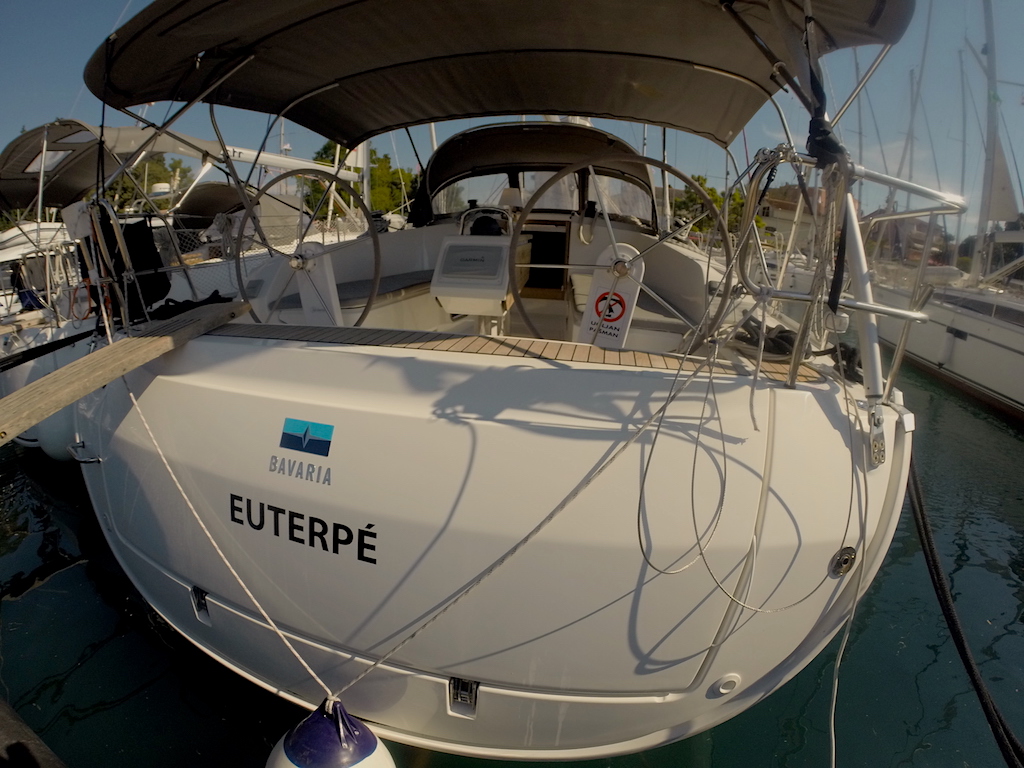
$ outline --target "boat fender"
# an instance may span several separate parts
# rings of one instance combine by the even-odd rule
[[[278,742],[267,761],[266,768],[345,768],[358,765],[362,768],[395,768],[395,764],[387,748],[376,736],[366,724],[348,714],[340,701],[326,699],[318,708],[284,735]]]

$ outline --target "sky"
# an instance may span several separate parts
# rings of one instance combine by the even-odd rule
[[[967,42],[980,52],[985,41],[981,0],[917,0],[917,11],[906,34],[884,60],[862,96],[837,124],[839,135],[856,162],[896,176],[910,121],[910,79],[923,71],[920,107],[914,122],[912,152],[900,175],[920,184],[958,193],[962,190],[970,208],[963,225],[963,236],[974,232],[981,186],[986,89],[984,75]],[[144,7],[147,0],[91,0],[87,3],[70,3],[65,0],[0,0],[3,21],[0,37],[0,147],[14,139],[23,128],[33,128],[57,118],[74,118],[98,125],[103,118],[102,105],[83,85],[82,74],[87,60],[107,35]],[[1024,22],[1024,0],[992,0],[996,24],[995,44],[1001,111],[1000,131],[1020,203],[1021,192],[1016,163],[1024,170],[1024,48],[1018,42]],[[669,162],[690,175],[706,175],[712,185],[722,187],[726,164],[722,151],[705,140],[670,130],[667,141]],[[760,111],[730,148],[741,167],[762,146],[776,146],[785,136],[771,105]],[[217,116],[229,145],[257,148],[266,128],[266,116],[220,109]],[[855,63],[852,51],[840,51],[825,57],[830,113],[845,101],[855,82]],[[391,155],[394,164],[415,169],[418,163],[404,133],[375,138],[376,152]],[[286,123],[283,141],[295,156],[311,157],[324,140],[292,123]],[[793,96],[782,92],[776,96],[801,149],[806,136],[807,116]],[[175,126],[183,133],[214,140],[204,106]],[[597,121],[597,126],[615,133],[641,150],[643,131],[638,125]],[[426,127],[411,130],[420,158],[425,162],[431,149]],[[464,120],[436,126],[439,141],[468,126]],[[651,156],[661,158],[661,130],[651,130],[646,148]],[[857,49],[860,70],[864,71],[880,49],[876,46]],[[107,125],[131,125],[128,117],[107,109]],[[967,130],[963,132],[964,98],[961,86],[961,54],[966,78]],[[865,209],[882,199],[885,192],[865,190]],[[146,116],[157,120],[166,114],[167,105],[155,105]],[[276,132],[267,149],[278,152],[282,141]]]

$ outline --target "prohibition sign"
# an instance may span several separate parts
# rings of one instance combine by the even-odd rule
[[[618,292],[611,294],[611,299],[608,301],[609,292],[603,292],[597,299],[595,303],[595,310],[599,319],[601,319],[605,322],[616,322],[624,316],[626,308],[626,302]]]

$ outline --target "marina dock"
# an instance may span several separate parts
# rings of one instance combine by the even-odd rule
[[[54,754],[20,717],[8,703],[0,698],[0,765],[9,766],[13,768],[66,768],[65,764]]]
[[[134,369],[237,317],[249,309],[244,301],[201,306],[168,320],[154,322],[141,327],[136,335],[125,338],[69,364],[45,376],[0,400],[0,445],[7,443],[23,432],[67,406]]]

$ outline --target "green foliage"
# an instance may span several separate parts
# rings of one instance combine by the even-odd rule
[[[178,157],[168,163],[164,154],[154,154],[128,171],[116,180],[106,196],[117,210],[121,210],[143,199],[138,189],[145,189],[147,194],[151,194],[155,184],[170,184],[172,194],[154,201],[159,208],[166,209],[193,183],[193,169]],[[136,185],[127,177],[128,173],[135,180]]]
[[[16,223],[26,221],[35,221],[35,212],[28,209],[19,208],[4,212],[0,216],[0,232],[4,231],[13,227]]]
[[[372,210],[394,211],[402,207],[408,199],[412,175],[410,171],[399,168],[392,168],[390,155],[378,156],[375,150],[371,150],[371,160],[370,179]]]
[[[371,147],[370,154],[370,176],[371,210],[390,212],[400,210],[411,197],[419,178],[408,169],[393,168],[389,154],[380,155]],[[327,204],[321,201],[326,187],[317,180],[309,179],[304,182],[304,190],[303,194],[306,206],[311,212],[316,211],[317,218],[327,218]],[[328,140],[314,155],[313,160],[333,166],[335,161],[336,143]],[[347,204],[351,201],[349,194],[341,192],[341,196]],[[344,162],[345,153],[341,152],[341,157]]]
[[[193,183],[193,175],[192,168],[186,165],[182,159],[176,158],[168,162],[163,154],[154,154],[117,178],[107,192],[106,197],[117,211],[125,210],[132,206],[138,209],[142,207],[142,196],[138,189],[144,189],[150,194],[154,184],[167,183],[171,185],[172,195],[160,198],[154,201],[159,208],[166,209]],[[17,221],[35,221],[37,212],[34,207],[30,209],[21,209],[8,212],[0,217],[0,231],[8,229]],[[133,184],[128,174],[136,180],[137,184]],[[90,197],[95,190],[91,190],[86,197]],[[115,169],[107,168],[108,173]]]
[[[683,192],[677,193],[672,205],[673,215],[689,221],[695,219],[706,211],[706,207],[696,192],[688,186]],[[728,227],[730,231],[736,232],[739,227],[745,200],[738,190],[734,190],[729,203]],[[713,203],[721,210],[724,200],[723,194],[714,187],[709,185],[706,176],[697,175],[692,178],[704,189]],[[693,231],[702,232],[708,232],[716,227],[717,223],[709,214],[694,224]],[[758,216],[755,220],[758,227],[764,226]]]

